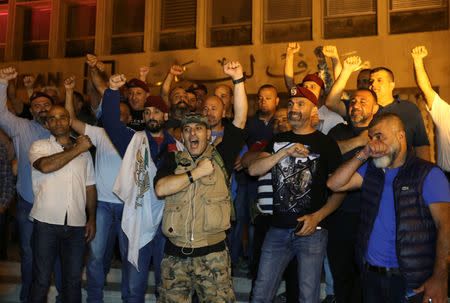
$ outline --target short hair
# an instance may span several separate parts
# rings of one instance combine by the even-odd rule
[[[57,87],[53,86],[44,86],[43,88],[42,86],[41,92],[45,93],[46,91],[51,90],[55,92],[59,99],[61,96],[60,92]]]
[[[259,96],[261,90],[264,89],[270,88],[275,90],[276,95],[278,95],[278,92],[276,87],[270,84],[265,84],[261,86],[258,90],[257,95]]]
[[[83,95],[80,93],[76,91],[74,91],[73,94],[74,98],[78,100],[78,101],[83,103],[83,105],[85,101]]]
[[[47,94],[43,92],[35,91],[30,97],[30,105],[36,99],[42,97],[46,98],[50,101],[53,106],[54,102],[53,98],[48,95]]]
[[[126,106],[130,111],[131,114],[131,108],[129,104],[125,101],[120,101],[120,104],[122,104]]]
[[[232,95],[233,97],[233,90],[230,86],[225,84],[222,84],[217,86],[216,85],[215,90],[220,87],[225,87],[228,91],[231,97]]]
[[[405,128],[403,123],[401,119],[398,115],[391,113],[386,112],[378,115],[375,115],[369,124],[369,128],[371,128],[377,125],[382,122],[387,120],[398,126],[399,130],[401,130],[405,131]]]
[[[391,81],[394,82],[394,76],[393,72],[389,69],[385,67],[379,67],[375,68],[370,71],[370,75],[371,75],[375,73],[380,71],[384,71],[387,72],[390,77]]]
[[[359,88],[355,91],[357,92],[358,91],[366,91],[370,93],[373,97],[376,103],[377,103],[377,97],[376,93],[372,90],[367,88]]]

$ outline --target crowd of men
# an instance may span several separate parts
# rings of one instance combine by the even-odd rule
[[[450,106],[433,90],[423,62],[428,53],[423,45],[411,51],[416,79],[436,128],[438,164],[430,163],[430,144],[421,113],[416,105],[393,94],[395,85],[393,72],[385,67],[365,69],[359,56],[348,57],[341,63],[336,46],[323,46],[316,52],[319,70],[295,84],[293,70],[294,56],[300,49],[299,43],[289,43],[286,50],[285,81],[289,97],[286,108],[279,106],[278,88],[271,84],[261,85],[257,93],[257,114],[248,118],[248,103],[242,66],[236,60],[223,64],[223,73],[231,78],[232,86],[221,84],[210,95],[205,85],[196,82],[186,89],[173,83],[185,73],[183,66],[171,65],[158,96],[151,95],[147,81],[148,67],[139,69],[139,77],[127,80],[124,74],[106,75],[104,65],[95,55],[86,55],[89,68],[88,97],[74,91],[76,79],[70,75],[64,82],[65,97],[54,87],[35,88],[33,75],[24,75],[23,80],[29,100],[21,100],[16,91],[18,71],[11,67],[0,69],[0,224],[2,234],[6,210],[14,195],[13,186],[17,175],[17,202],[15,216],[21,245],[21,302],[46,302],[52,275],[58,291],[57,302],[81,302],[82,270],[86,266],[87,302],[104,302],[103,291],[115,241],[118,237],[122,271],[121,293],[123,302],[144,302],[149,269],[153,263],[157,302],[236,302],[231,276],[242,267],[244,255],[253,281],[249,302],[273,302],[283,277],[286,281],[285,302],[319,303],[323,264],[329,282],[325,303],[340,302],[447,302],[448,262],[450,243]],[[358,70],[357,90],[350,94],[346,89],[349,77]],[[329,72],[327,58],[332,65]]]

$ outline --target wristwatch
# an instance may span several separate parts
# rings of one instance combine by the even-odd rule
[[[365,163],[367,160],[367,158],[364,158],[359,151],[358,153],[357,151],[356,157],[361,163]]]
[[[232,80],[233,84],[235,85],[239,83],[244,82],[246,79],[245,74],[244,76],[238,79],[234,80]]]

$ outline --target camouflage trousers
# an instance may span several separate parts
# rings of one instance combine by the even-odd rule
[[[204,256],[183,258],[166,255],[162,261],[161,266],[161,285],[158,287],[160,296],[158,300],[159,303],[180,303],[184,302],[191,303],[191,298],[195,289],[200,301],[201,302],[228,303],[236,301],[232,285],[230,257],[227,250],[222,250],[224,251],[211,253]]]

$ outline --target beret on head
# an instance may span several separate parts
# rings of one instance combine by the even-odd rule
[[[142,89],[147,92],[149,92],[149,90],[148,85],[144,82],[136,78],[134,78],[127,82],[127,87],[129,88],[133,88],[138,87]]]
[[[38,98],[43,97],[49,99],[52,103],[53,104],[54,102],[52,98],[53,97],[51,97],[47,94],[42,92],[36,91],[30,96],[30,103],[34,100]]]
[[[207,117],[202,115],[198,113],[187,113],[181,120],[181,128],[190,123],[199,123],[205,125],[207,129],[208,128],[210,127],[209,124]]]
[[[290,91],[290,98],[298,97],[302,97],[306,98],[310,101],[317,106],[318,104],[318,100],[314,94],[313,92],[312,92],[308,89],[301,86],[301,84],[297,84],[296,87],[292,87]]]
[[[324,88],[324,84],[323,80],[319,77],[317,73],[313,73],[315,74],[310,74],[306,75],[302,81],[302,84],[307,81],[312,81],[316,83],[318,85],[323,89]]]
[[[165,113],[169,113],[169,109],[165,102],[161,97],[157,96],[150,96],[148,97],[147,97],[144,107],[153,107],[157,108],[161,111]]]
[[[204,91],[206,95],[208,93],[207,88],[204,84],[196,82],[197,83],[194,83],[185,91],[189,92],[194,93],[194,91],[199,89]]]

